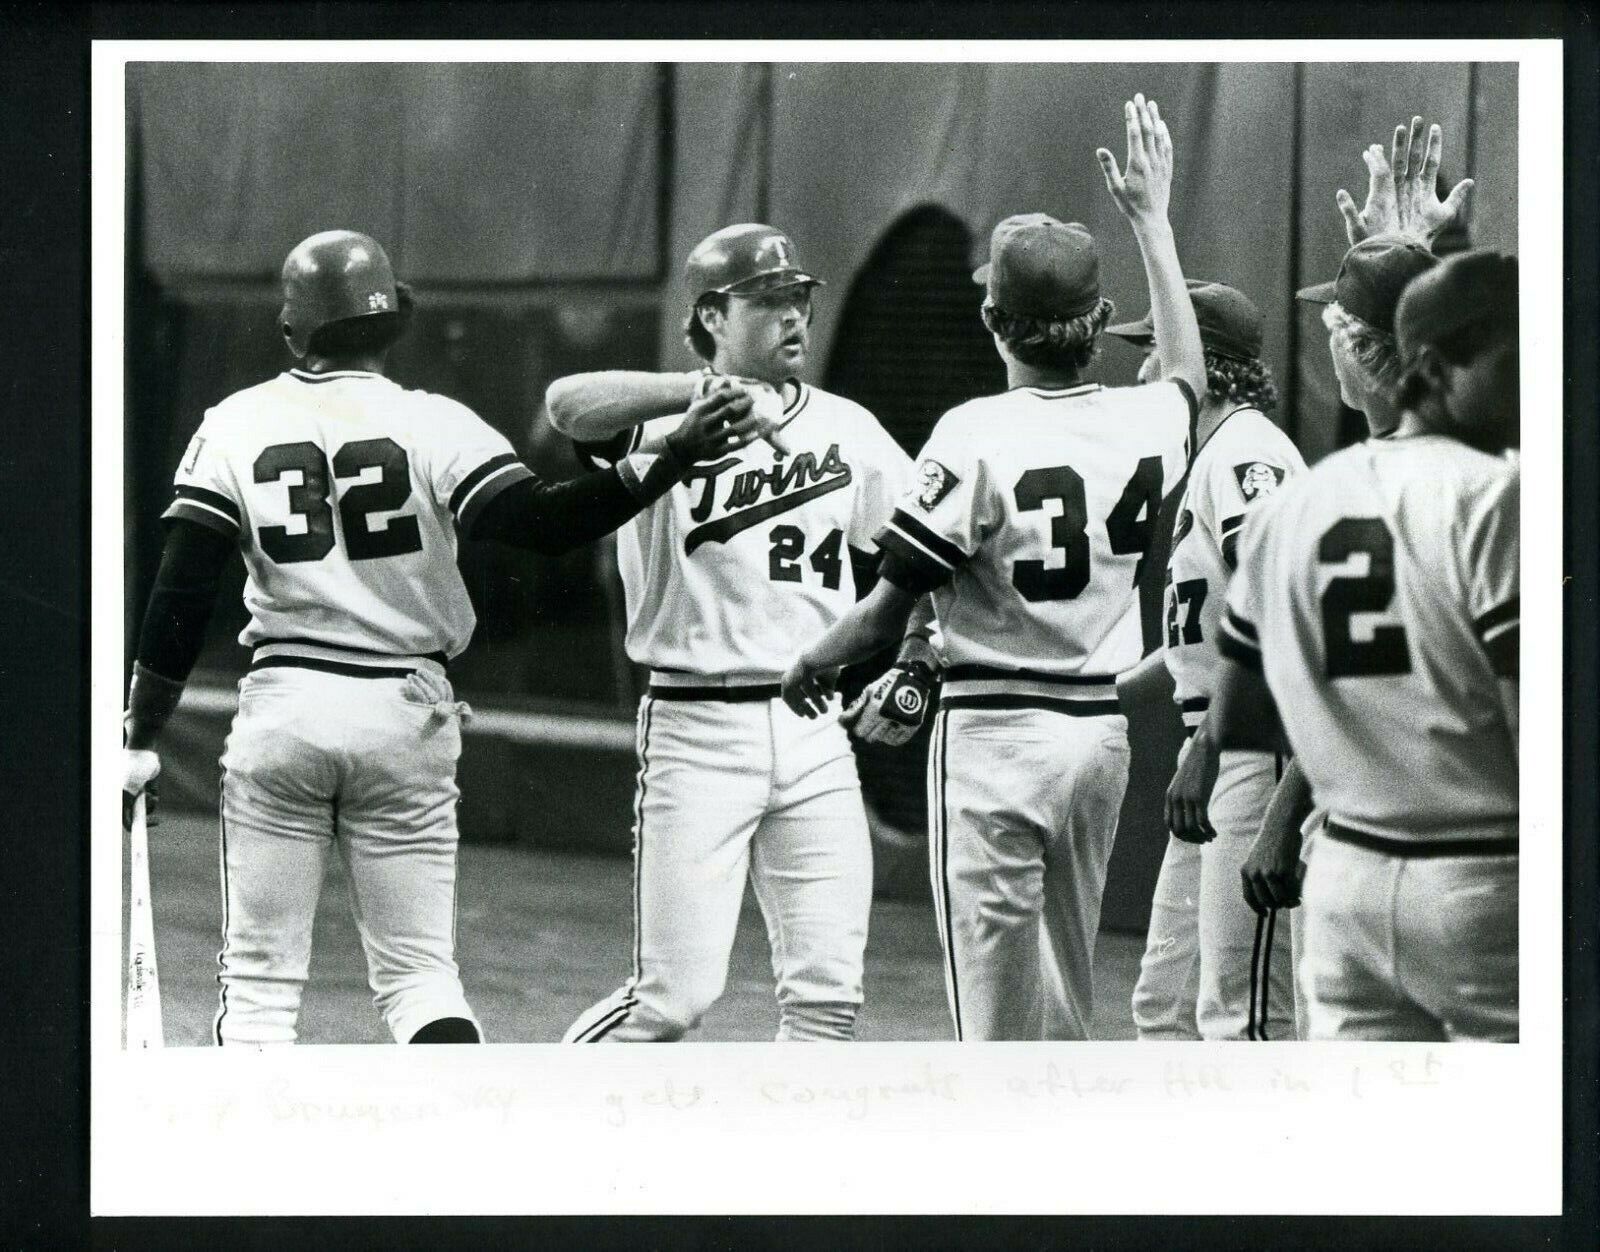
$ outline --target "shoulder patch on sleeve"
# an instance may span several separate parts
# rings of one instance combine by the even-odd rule
[[[1275,493],[1285,477],[1285,469],[1259,460],[1233,466],[1233,473],[1238,483],[1241,493],[1246,501],[1252,503]]]
[[[197,433],[191,440],[190,444],[182,463],[182,470],[186,473],[193,473],[206,440],[203,436]]]
[[[917,503],[924,511],[931,512],[961,481],[950,469],[932,458],[925,458],[918,465],[916,471]]]

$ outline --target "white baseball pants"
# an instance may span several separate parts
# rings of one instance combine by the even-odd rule
[[[455,770],[461,747],[459,717],[405,698],[402,678],[353,677],[296,667],[254,669],[240,683],[240,705],[222,755],[221,848],[224,946],[219,958],[221,997],[214,1033],[217,1043],[292,1044],[309,966],[313,924],[328,857],[336,848],[346,870],[352,911],[365,951],[374,1001],[394,1039],[403,1043],[428,1022],[453,1016],[477,1022],[464,997],[454,953],[457,846]]]
[[[957,1040],[1087,1040],[1093,1011],[1093,960],[1106,873],[1128,775],[1127,719],[1119,714],[1080,717],[1044,708],[942,708],[936,716],[929,762],[930,867],[952,1019]]]
[[[1461,1040],[1516,1042],[1519,1033],[1518,862],[1516,855],[1482,856],[1400,857],[1347,843],[1325,828],[1317,837],[1308,863],[1304,894],[1306,952],[1301,973],[1308,1002],[1310,1039],[1434,1041]]]
[[[1217,781],[1207,811],[1217,837],[1201,846],[1169,837],[1153,899],[1146,947],[1132,1001],[1134,1023],[1141,1039],[1288,1040],[1296,1037],[1290,914],[1258,918],[1242,897],[1241,869],[1259,831],[1261,819],[1281,773],[1279,756],[1269,753],[1227,751],[1219,756]]]
[[[850,1039],[863,996],[862,975],[872,888],[871,846],[854,759],[835,707],[827,717],[801,719],[777,698],[731,700],[665,697],[654,687],[640,705],[638,724],[639,786],[635,801],[634,972],[622,988],[581,1015],[564,1036],[566,1042],[672,1041],[693,1028],[723,991],[747,877],[751,882],[767,925],[780,1014],[778,1040]]]

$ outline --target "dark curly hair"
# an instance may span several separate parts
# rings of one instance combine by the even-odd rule
[[[415,306],[414,294],[407,283],[396,282],[397,312],[369,314],[330,322],[317,329],[308,340],[308,354],[334,359],[362,355],[389,349],[408,328]]]
[[[985,327],[1000,338],[1009,353],[1020,362],[1031,367],[1077,373],[1083,371],[1098,353],[1100,333],[1114,314],[1114,304],[1102,296],[1088,313],[1066,320],[1043,320],[1012,314],[985,301],[981,313]]]
[[[712,293],[701,297],[690,311],[683,327],[685,340],[696,354],[708,362],[714,358],[716,347],[714,339],[698,317],[700,308],[708,305],[727,312],[729,298],[726,294]]]
[[[1278,405],[1278,390],[1269,367],[1258,358],[1242,358],[1225,355],[1208,349],[1204,354],[1209,394],[1215,399],[1236,405],[1245,405],[1270,414]]]

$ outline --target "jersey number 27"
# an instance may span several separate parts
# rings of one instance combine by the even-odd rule
[[[330,493],[333,479],[359,478],[368,468],[382,471],[377,481],[350,486],[340,493],[337,503],[346,551],[351,560],[369,560],[421,551],[422,545],[417,519],[409,514],[390,518],[384,530],[372,530],[368,514],[395,510],[405,505],[411,494],[408,454],[395,440],[385,437],[345,443],[334,455],[331,464],[322,448],[312,440],[275,445],[265,448],[253,464],[253,480],[258,484],[278,482],[291,472],[299,471],[301,483],[287,487],[290,512],[306,519],[306,531],[292,534],[286,526],[262,526],[256,532],[262,552],[279,564],[322,560],[333,549],[335,541]]]

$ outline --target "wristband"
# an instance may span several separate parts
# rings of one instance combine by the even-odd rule
[[[127,748],[147,749],[175,711],[185,684],[159,674],[136,661],[131,680],[124,725]]]

